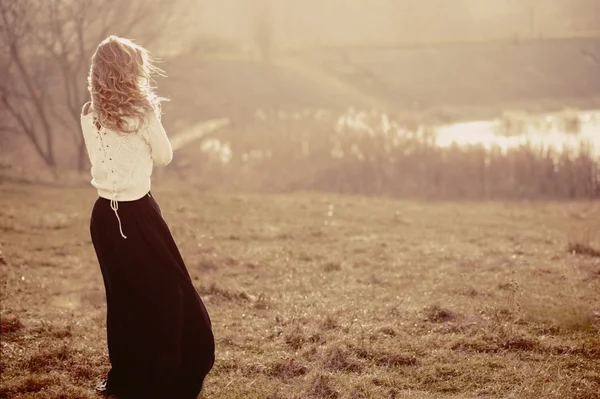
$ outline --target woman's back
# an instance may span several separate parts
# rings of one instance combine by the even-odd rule
[[[166,165],[171,161],[173,155],[171,146],[165,131],[155,112],[149,112],[146,121],[137,132],[124,133],[105,128],[100,125],[97,113],[89,110],[89,102],[82,111],[81,119],[82,131],[91,164],[92,185],[98,189],[99,197],[124,201],[132,201],[140,198],[150,191],[153,164]]]

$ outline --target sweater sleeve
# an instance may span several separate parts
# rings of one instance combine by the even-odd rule
[[[151,148],[152,158],[155,164],[164,166],[170,163],[173,157],[173,152],[172,147],[165,130],[162,124],[158,118],[155,112],[151,112],[149,115],[147,130],[148,141]]]

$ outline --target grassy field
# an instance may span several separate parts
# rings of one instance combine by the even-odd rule
[[[596,316],[600,308],[600,253],[593,248],[599,229],[600,203],[417,202],[305,193],[290,195],[242,195],[195,192],[186,187],[164,186],[154,190],[193,278],[211,314],[217,341],[217,362],[206,383],[204,398],[418,398],[598,398],[600,387],[600,323]],[[105,335],[105,300],[101,277],[89,236],[89,214],[96,196],[92,188],[66,188],[18,183],[0,183],[0,240],[2,251],[2,342],[0,398],[94,398],[93,385],[108,369]]]

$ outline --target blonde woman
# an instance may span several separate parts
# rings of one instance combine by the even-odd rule
[[[172,158],[172,148],[160,120],[160,100],[150,86],[152,76],[157,70],[145,49],[124,38],[110,36],[99,44],[93,56],[88,81],[91,100],[82,107],[81,126],[91,165],[92,185],[97,189],[99,197],[94,204],[90,225],[90,232],[104,281],[107,303],[107,340],[111,367],[106,380],[97,388],[109,396],[125,399],[189,399],[196,398],[202,388],[205,377],[213,366],[215,348],[209,315],[191,280],[181,255],[157,204],[150,191],[153,164],[166,165]]]

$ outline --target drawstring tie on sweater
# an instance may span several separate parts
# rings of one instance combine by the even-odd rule
[[[97,131],[97,137],[100,141],[103,156],[105,161],[112,161],[112,159],[107,153],[107,149],[108,145],[105,146],[104,140],[102,138],[103,135],[106,135],[106,133],[96,117],[94,117],[92,123]],[[113,178],[113,195],[110,201],[110,205],[116,216],[118,221],[119,229],[121,235],[123,239],[127,239],[127,236],[125,236],[122,229],[122,224],[118,212],[118,202],[116,198],[118,194],[115,188],[115,182]],[[112,165],[110,168],[111,175],[115,176],[114,175],[114,170]]]
[[[120,234],[121,234],[122,238],[127,239],[127,238],[124,234],[122,228],[122,226],[120,218],[118,214],[118,201],[115,199],[111,199],[110,204],[112,210],[114,211],[118,221]]]

